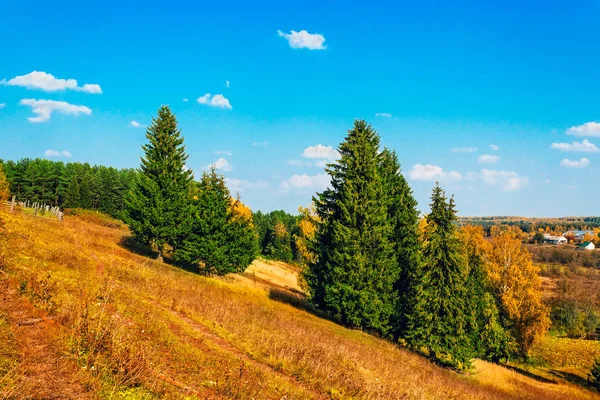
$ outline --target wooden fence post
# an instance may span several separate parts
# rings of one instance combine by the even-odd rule
[[[15,205],[16,196],[14,195],[13,194],[10,208],[10,212],[13,213]]]

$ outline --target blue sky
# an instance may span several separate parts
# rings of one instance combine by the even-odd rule
[[[141,6],[128,0],[102,2],[97,5],[66,1],[58,8],[45,1],[9,1],[2,5],[0,35],[3,39],[0,64],[0,158],[45,157],[66,161],[79,161],[123,167],[138,167],[145,127],[161,104],[169,104],[176,114],[190,154],[189,166],[198,174],[209,165],[216,162],[232,187],[252,209],[295,211],[299,205],[308,205],[312,194],[327,184],[322,165],[335,157],[335,150],[356,118],[368,119],[382,136],[382,143],[398,152],[402,166],[423,211],[427,212],[429,192],[437,179],[456,198],[460,215],[507,215],[550,216],[599,214],[600,178],[600,114],[600,2],[501,2],[493,6],[470,1],[441,5],[434,2],[403,3],[370,1],[358,6],[348,2],[228,2],[220,4],[176,0]]]

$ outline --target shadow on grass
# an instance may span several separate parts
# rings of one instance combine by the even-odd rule
[[[300,310],[305,311],[320,318],[328,320],[337,324],[342,325],[340,319],[325,312],[317,309],[310,303],[304,294],[294,289],[280,287],[271,283],[269,290],[269,299],[290,305],[291,306]]]
[[[149,246],[136,241],[132,235],[121,239],[119,245],[123,248],[138,255],[156,260],[158,253]],[[198,265],[191,264],[174,260],[167,255],[163,257],[164,263],[186,271],[201,275],[207,275],[202,271],[201,271]]]
[[[591,389],[595,389],[586,379],[579,376],[575,374],[563,371],[553,369],[548,371],[551,374],[555,376],[571,383],[575,384]]]
[[[508,369],[525,376],[540,382],[544,383],[553,384],[557,384],[558,382],[554,380],[550,379],[537,375],[522,368],[506,364],[500,364],[503,366]]]

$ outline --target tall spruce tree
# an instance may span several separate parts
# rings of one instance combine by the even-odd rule
[[[391,228],[387,219],[387,205],[380,175],[379,136],[371,126],[362,120],[356,120],[353,127],[339,148],[341,158],[326,169],[331,178],[331,189],[327,189],[314,199],[317,213],[321,221],[318,225],[315,253],[317,261],[309,266],[307,280],[312,300],[316,306],[338,316],[344,324],[388,334],[390,329],[390,319],[395,311],[397,297],[394,287],[398,277],[398,269],[393,246],[389,240]]]
[[[190,185],[192,178],[192,171],[186,168],[186,163],[188,156],[185,151],[184,140],[177,126],[177,119],[168,106],[162,106],[158,111],[158,116],[154,118],[146,133],[149,143],[142,146],[146,156],[141,158],[140,172],[127,200],[127,222],[135,238],[144,243],[154,246],[158,252],[157,259],[162,260],[164,251],[166,245],[174,246],[177,240],[187,228],[186,221],[188,217],[187,209],[189,202]]]
[[[76,174],[73,174],[70,179],[67,187],[65,193],[64,207],[69,208],[77,208],[81,207],[80,198],[80,192],[81,192],[78,178]]]
[[[380,173],[386,201],[388,218],[391,228],[389,239],[393,246],[395,255],[399,270],[399,275],[395,286],[398,294],[398,301],[392,324],[393,334],[396,339],[403,336],[406,332],[407,326],[407,315],[411,315],[415,300],[415,294],[411,291],[414,286],[412,282],[420,275],[420,244],[417,231],[419,220],[419,213],[416,199],[412,196],[412,191],[402,173],[396,152],[385,149],[381,154]]]
[[[455,228],[456,213],[453,198],[448,202],[442,189],[436,184],[432,195],[431,212],[427,217],[428,222],[425,232],[425,239],[423,250],[423,269],[419,280],[414,283],[414,293],[416,297],[415,307],[408,319],[408,327],[406,339],[410,346],[416,350],[423,352],[436,362],[459,369],[468,368],[473,355],[468,332],[468,319],[466,309],[465,281],[466,277],[464,256]]]
[[[251,215],[249,211],[247,218],[243,218],[236,213],[234,207],[236,201],[232,199],[223,177],[213,168],[210,172],[204,173],[194,192],[191,208],[190,223],[190,229],[181,240],[181,244],[175,253],[177,259],[193,264],[200,264],[205,271],[220,274],[244,271],[256,256],[258,247],[255,234],[251,225]]]

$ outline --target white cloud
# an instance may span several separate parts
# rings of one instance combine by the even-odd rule
[[[130,122],[130,126],[137,128],[144,126],[138,122],[134,120],[133,120],[131,121]]]
[[[489,146],[493,151],[497,151],[499,150],[499,146],[495,144],[490,144]]]
[[[230,88],[230,81],[228,80],[226,80],[224,85],[226,88]]]
[[[28,121],[35,123],[48,121],[54,111],[62,114],[78,116],[81,113],[89,115],[93,112],[88,107],[80,105],[73,105],[63,101],[29,99],[28,99],[23,99],[18,103],[21,105],[27,105],[32,107],[32,112],[38,116],[34,117],[29,117]]]
[[[317,34],[311,34],[304,30],[297,32],[292,30],[290,34],[285,33],[278,29],[278,36],[285,38],[288,42],[291,48],[299,49],[300,48],[306,48],[312,50],[323,50],[327,47],[324,45],[325,39],[323,35]]]
[[[552,143],[551,148],[563,151],[579,152],[596,153],[600,152],[600,149],[594,144],[590,142],[586,139],[581,142],[577,142],[575,141],[571,143]]]
[[[300,167],[311,167],[312,165],[312,163],[299,160],[288,160],[287,163],[288,165]]]
[[[219,159],[209,166],[209,168],[213,168],[219,169],[225,171],[229,171],[233,170],[233,166],[224,158],[219,158]]]
[[[228,99],[221,94],[217,94],[212,97],[210,93],[206,93],[206,94],[198,98],[197,101],[200,104],[207,105],[213,107],[227,109],[233,109]]]
[[[588,166],[590,164],[589,159],[585,158],[580,158],[580,160],[575,160],[563,159],[560,164],[562,167],[571,168],[584,168]]]
[[[375,116],[378,117],[383,117],[390,118],[393,116],[389,113],[376,113]]]
[[[319,144],[314,146],[310,146],[303,151],[302,156],[303,157],[312,159],[316,158],[334,160],[339,158],[340,156],[339,152],[331,146],[326,146]]]
[[[220,155],[225,155],[230,156],[233,154],[229,151],[225,150],[218,150],[213,152],[215,153],[213,154]]]
[[[253,144],[252,145],[256,147],[265,147],[263,148],[269,147],[269,144],[271,144],[267,141],[263,141],[261,142],[253,142]]]
[[[455,171],[447,172],[443,171],[441,167],[435,165],[429,164],[425,165],[419,164],[415,164],[408,173],[409,177],[414,180],[421,181],[457,181],[463,178],[462,177],[461,174]]]
[[[498,156],[483,154],[478,157],[478,162],[481,163],[493,164],[497,162],[499,159],[499,157]]]
[[[50,150],[46,150],[44,154],[45,154],[46,157],[70,157],[73,155],[68,151],[67,150],[59,151],[54,150],[48,149]]]
[[[476,152],[478,149],[475,147],[467,147],[465,148],[452,148],[451,150],[452,152],[461,153],[469,153]]]
[[[188,98],[183,98],[182,101],[184,102],[188,102],[189,101]]]
[[[0,103],[0,109],[4,108],[6,105],[6,103]]]
[[[567,134],[570,135],[579,136],[600,137],[600,123],[594,122],[588,122],[581,125],[572,127],[567,130]]]
[[[522,188],[528,185],[528,177],[521,177],[515,172],[491,170],[485,169],[481,169],[481,179],[487,184],[493,186],[500,186],[503,190],[508,191],[514,191]]]
[[[225,178],[226,185],[232,193],[239,192],[243,192],[247,190],[259,189],[263,189],[269,187],[269,183],[261,180],[253,181],[244,180],[232,178]]]
[[[328,174],[325,173],[321,174],[312,175],[304,174],[295,174],[280,183],[280,188],[282,192],[297,191],[305,192],[306,191],[321,191],[327,188],[330,183],[330,178]]]
[[[103,89],[97,84],[85,84],[79,87],[76,79],[60,79],[55,77],[51,74],[41,71],[34,71],[26,75],[17,76],[9,80],[4,79],[0,81],[0,85],[24,87],[28,89],[39,89],[47,92],[71,90],[94,94],[101,94]]]

